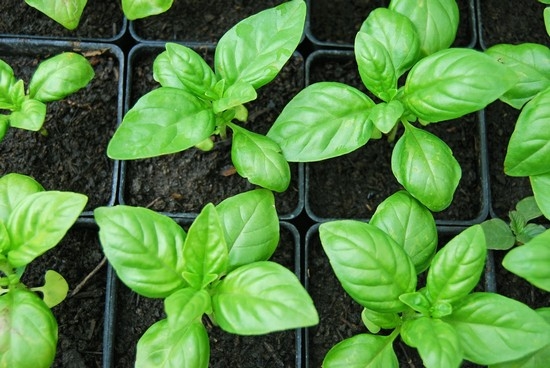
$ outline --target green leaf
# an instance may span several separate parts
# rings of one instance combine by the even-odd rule
[[[257,189],[233,196],[224,200],[216,207],[218,212],[229,252],[228,272],[240,266],[258,261],[267,261],[274,252],[279,242],[279,223],[272,192],[265,189]]]
[[[540,288],[550,292],[550,230],[546,230],[545,232],[537,236],[525,244],[515,248],[508,252],[501,263],[506,269],[523,278]]]
[[[431,55],[421,60],[412,68],[407,77],[404,90],[404,102],[411,112],[424,122],[436,122],[453,119],[481,109],[498,98],[515,84],[516,80],[515,75],[505,66],[483,53],[472,49],[447,49]]]
[[[396,313],[387,313],[377,312],[364,308],[361,314],[362,320],[367,327],[371,333],[377,333],[381,328],[386,329],[392,329],[402,324],[400,316]],[[368,324],[373,324],[378,327],[378,331],[373,331],[369,328]]]
[[[523,244],[528,242],[535,237],[543,232],[547,229],[543,226],[544,225],[528,223],[523,229],[520,233],[516,235],[518,243]]]
[[[503,250],[507,250],[514,246],[516,240],[514,235],[509,226],[506,222],[501,219],[494,218],[483,222],[480,224],[484,232],[486,243],[488,249]]]
[[[136,357],[135,368],[142,368],[157,367],[166,368],[208,368],[210,356],[210,346],[207,331],[201,322],[196,322],[181,330],[176,330],[169,328],[166,318],[152,325],[142,336],[139,340],[136,348],[137,352]]]
[[[483,228],[477,224],[468,228],[455,237],[440,250],[438,252],[432,261],[427,277],[427,284],[428,298],[433,302],[439,301],[442,302],[453,303],[463,298],[471,292],[478,282],[483,271],[487,252]]]
[[[400,295],[415,290],[417,280],[414,266],[410,258],[401,247],[387,234],[373,225],[353,220],[341,220],[322,224],[319,228],[319,233],[322,245],[331,263],[332,268],[343,287],[350,296],[361,305],[376,312],[402,312],[406,307],[399,299]]]
[[[6,224],[6,228],[10,236],[11,246],[7,255],[10,264],[15,268],[25,266],[33,260],[58,244],[83,211],[88,198],[82,194],[68,192],[46,191],[30,194],[19,202],[10,215]]]
[[[253,335],[264,334],[276,331],[311,326],[318,323],[318,316],[312,300],[295,275],[283,266],[269,261],[263,261],[242,266],[229,273],[214,289],[212,300],[215,321],[225,331],[242,335]]]
[[[225,240],[224,234],[217,211],[213,204],[210,203],[205,206],[189,228],[183,248],[183,274],[190,286],[196,289],[203,288],[226,273],[228,260],[228,249]]]
[[[44,102],[60,100],[86,86],[94,78],[94,70],[86,58],[79,54],[71,52],[64,52],[41,62],[33,75],[29,85],[29,97]]]
[[[245,82],[236,82],[235,84],[231,85],[225,90],[222,98],[213,102],[213,108],[215,113],[219,113],[232,108],[237,107],[245,103],[255,100],[257,97],[256,91],[252,85]]]
[[[186,91],[168,87],[162,87],[148,93],[139,99],[135,106],[127,112],[122,122],[109,143],[107,150],[108,156],[114,159],[137,159],[151,157],[178,152],[190,148],[204,140],[214,133],[215,125],[215,117],[210,103],[202,100]]]
[[[399,363],[392,345],[393,339],[386,336],[377,336],[366,334],[361,334],[344,340],[332,347],[324,358],[322,366],[325,368],[363,368],[367,367],[380,368],[399,368]]]
[[[35,8],[66,28],[70,30],[73,30],[77,28],[83,11],[88,0],[73,0],[69,1],[49,0],[24,0],[28,5]]]
[[[535,199],[539,208],[546,218],[550,220],[550,173],[540,175],[530,176],[530,181]]]
[[[9,116],[7,115],[0,114],[0,142],[1,142],[7,131],[9,127]]]
[[[304,1],[296,0],[285,2],[278,6],[262,11],[243,20],[226,32],[219,41],[215,53],[215,70],[220,79],[226,79],[229,85],[234,84],[239,81],[249,83],[256,89],[270,82],[279,72],[292,55],[301,40],[306,16],[306,6]]]
[[[1,296],[0,297],[0,313],[2,324],[0,331],[0,364],[4,367],[24,367],[47,368],[51,366],[54,360],[58,336],[58,327],[54,316],[50,310],[36,294],[23,289],[16,288]]]
[[[36,181],[31,177],[15,173],[9,173],[0,178],[0,222],[7,222],[10,215],[21,201],[31,194],[44,191],[44,188]]]
[[[200,322],[203,314],[207,313],[211,313],[211,299],[207,290],[203,289],[198,290],[191,288],[185,288],[176,291],[167,297],[164,302],[165,310],[167,316],[168,326],[171,330],[177,331],[186,328],[191,324],[195,322]]]
[[[455,0],[423,0],[414,2],[406,0],[391,0],[388,8],[402,14],[410,19],[414,25],[418,34],[420,41],[420,48],[423,55],[429,55],[443,49],[447,48],[454,42],[459,22],[459,11],[458,6]]]
[[[122,9],[125,16],[127,18],[130,20],[134,20],[147,17],[165,12],[170,9],[173,3],[173,0],[122,0]]]
[[[461,169],[450,148],[438,137],[422,129],[416,128],[405,122],[405,133],[398,141],[393,150],[391,164],[393,173],[398,182],[414,197],[432,211],[437,212],[446,209],[451,203],[461,177]]]
[[[399,296],[399,299],[408,306],[414,310],[426,316],[430,316],[430,312],[431,304],[430,300],[426,297],[425,293],[420,291],[416,291],[411,293],[406,293]]]
[[[228,124],[234,132],[231,153],[232,161],[238,173],[249,180],[253,184],[278,192],[283,192],[289,187],[291,176],[290,167],[281,150],[277,143],[268,137],[249,131],[234,124]]]
[[[10,65],[0,59],[0,108],[4,109],[8,106],[12,105],[12,100],[10,95],[10,91],[12,87],[16,82],[15,76],[13,71]]]
[[[99,238],[105,254],[118,276],[129,288],[142,295],[152,298],[165,298],[178,289],[188,286],[182,276],[184,270],[183,249],[186,233],[177,223],[167,217],[144,208],[126,206],[98,207],[94,212],[94,216],[99,228]]]
[[[550,340],[550,330],[543,318],[527,306],[519,302],[494,293],[473,293],[463,298],[454,305],[452,315],[445,317],[444,321],[452,325],[457,333],[464,352],[464,358],[477,364],[488,365],[517,359],[539,349],[548,344]]]
[[[527,176],[544,174],[550,172],[550,168],[548,164],[548,157],[550,157],[550,87],[544,91],[538,94],[524,106],[519,116],[508,145],[507,152],[504,163],[504,170],[507,175],[514,176]]]
[[[394,241],[402,247],[411,259],[415,267],[417,274],[425,270],[429,265],[435,253],[438,242],[436,225],[433,216],[430,211],[414,198],[407,191],[399,191],[386,199],[379,205],[371,219],[370,224],[375,226],[387,233]]]
[[[401,330],[401,336],[404,342],[409,346],[417,348],[421,358],[425,367],[429,368],[450,367],[460,367],[462,360],[462,353],[461,344],[457,334],[452,326],[441,320],[424,317],[405,321]]]
[[[369,118],[373,123],[378,130],[385,134],[389,133],[393,129],[400,118],[404,112],[404,108],[401,102],[397,100],[393,100],[388,103],[383,102],[377,104],[371,109]]]
[[[46,117],[46,106],[43,102],[33,99],[26,98],[22,103],[19,110],[12,112],[9,117],[9,123],[12,127],[24,129],[32,131],[38,131],[41,129]]]
[[[4,107],[7,109],[14,111],[20,110],[23,103],[29,97],[25,93],[25,88],[23,80],[19,80],[13,84],[9,90],[9,94],[11,101],[10,105]]]
[[[543,215],[541,211],[538,206],[534,196],[529,196],[520,200],[516,205],[516,209],[523,217],[526,221],[530,221],[539,217]]]
[[[36,291],[40,291],[43,295],[43,299],[45,304],[50,308],[54,307],[60,303],[66,298],[69,288],[68,284],[62,275],[52,270],[47,270],[45,276],[45,284],[41,287],[36,287],[31,290]]]
[[[543,15],[546,31],[549,37],[550,35],[550,7],[546,7],[543,12]]]
[[[491,47],[484,52],[493,57],[496,61],[509,67],[511,72],[515,74],[517,78],[517,83],[500,97],[501,100],[515,108],[520,110],[523,105],[537,94],[550,86],[550,50],[547,46],[531,43],[525,43],[520,45],[500,44]]]
[[[364,146],[371,137],[373,127],[369,119],[369,111],[375,104],[368,96],[356,89],[341,83],[331,82],[321,82],[310,85],[297,94],[285,107],[267,134],[267,136],[279,144],[286,159],[290,162],[305,162],[318,161],[343,155]]]

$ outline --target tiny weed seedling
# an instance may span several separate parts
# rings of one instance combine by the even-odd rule
[[[68,289],[67,283],[61,275],[52,270],[46,272],[44,286],[30,288],[21,282],[21,278],[26,268],[36,258],[57,245],[81,213],[87,201],[86,195],[68,192],[45,191],[40,184],[29,177],[17,174],[8,174],[0,179],[0,362],[0,367],[50,367],[55,357],[58,334],[57,322],[50,309],[65,299]],[[35,292],[43,294],[41,299]]]
[[[154,60],[154,78],[162,86],[146,94],[129,110],[109,143],[107,154],[112,158],[125,160],[151,157],[178,152],[194,147],[206,150],[213,148],[211,136],[217,135],[225,139],[228,127],[233,131],[231,157],[237,173],[246,178],[252,183],[277,192],[286,190],[290,182],[290,166],[281,153],[278,144],[266,137],[248,130],[235,122],[246,122],[249,113],[244,104],[257,98],[256,90],[274,79],[293,53],[301,40],[305,20],[306,6],[302,0],[293,0],[244,19],[232,28],[220,39],[215,51],[214,70],[191,48],[172,43],[166,44],[166,50]]]
[[[137,345],[136,367],[208,367],[210,354],[209,340],[203,321],[204,315],[224,331],[244,335],[258,335],[280,330],[309,326],[318,323],[318,316],[311,299],[295,275],[283,266],[268,260],[276,248],[279,240],[279,225],[272,193],[264,188],[229,197],[218,205],[207,204],[186,232],[171,219],[147,209],[127,206],[97,208],[94,213],[100,229],[99,235],[105,254],[121,280],[135,292],[149,298],[163,298],[166,318],[152,325],[140,339]]]
[[[8,128],[12,127],[34,131],[41,131],[46,115],[46,103],[60,100],[86,86],[94,76],[94,71],[87,59],[77,53],[65,52],[45,60],[41,62],[32,77],[26,93],[23,80],[16,80],[12,68],[0,59],[0,111],[5,110],[9,114],[0,114],[0,141],[3,138]]]

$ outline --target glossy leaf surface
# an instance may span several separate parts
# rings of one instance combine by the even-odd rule
[[[9,123],[12,127],[34,131],[39,131],[43,125],[46,117],[46,106],[43,102],[33,99],[25,99],[22,103],[17,111],[12,112],[9,116]]]
[[[173,0],[122,0],[122,9],[125,15],[129,20],[133,20],[143,18],[162,13],[168,10],[172,6]]]
[[[323,367],[328,368],[362,368],[366,367],[373,368],[398,368],[399,364],[392,345],[393,340],[385,336],[378,336],[366,334],[360,334],[342,341],[330,349],[323,361]]]
[[[547,219],[550,219],[550,173],[540,175],[530,176],[530,180],[532,188],[537,204],[541,211]]]
[[[7,222],[7,220],[18,204],[25,198],[31,194],[44,191],[44,187],[31,177],[25,175],[14,173],[4,175],[0,179],[0,222]]]
[[[13,70],[9,64],[0,59],[0,108],[5,109],[12,105],[12,102],[10,94],[10,90],[12,86],[16,83],[16,81]]]
[[[401,102],[397,100],[393,100],[388,103],[383,102],[375,105],[371,110],[369,117],[370,119],[378,130],[385,134],[389,133],[393,129],[397,123],[399,119],[403,114],[404,108]]]
[[[73,30],[77,28],[83,11],[88,0],[74,0],[70,1],[56,0],[24,0],[27,4],[43,13],[69,30]]]
[[[200,322],[203,314],[211,312],[211,306],[210,295],[206,289],[197,290],[192,288],[184,288],[175,292],[166,298],[164,302],[165,310],[167,316],[168,326],[171,330],[181,330],[187,327],[194,322]]]

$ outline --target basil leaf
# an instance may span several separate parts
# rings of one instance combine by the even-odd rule
[[[501,219],[494,218],[486,221],[480,224],[484,231],[487,247],[489,249],[501,250],[505,250],[509,249],[514,246],[516,240],[514,235],[508,224]]]
[[[46,106],[43,102],[33,99],[25,99],[18,110],[11,113],[9,117],[9,123],[12,127],[24,129],[32,131],[39,131],[43,125],[46,117]]]
[[[31,194],[44,191],[44,188],[35,180],[31,177],[15,173],[9,173],[0,178],[0,222],[7,222],[10,215],[21,201]]]
[[[184,270],[183,249],[186,233],[178,224],[169,218],[144,208],[126,206],[98,207],[94,212],[94,216],[99,228],[99,238],[105,254],[118,276],[129,288],[142,295],[152,298],[165,298],[178,289],[188,286],[182,276]]]
[[[170,368],[207,368],[209,363],[210,355],[210,346],[207,331],[200,321],[192,323],[184,329],[176,330],[170,328],[166,319],[162,319],[149,327],[139,340],[136,349],[137,350],[135,368],[163,367]]]
[[[219,41],[215,53],[215,70],[220,79],[226,79],[230,86],[238,81],[245,82],[252,85],[256,89],[270,82],[279,72],[292,55],[301,40],[306,16],[306,6],[304,1],[295,0],[282,3],[281,5],[262,11],[243,20],[226,32]]]
[[[470,49],[447,49],[431,55],[419,61],[408,74],[404,89],[404,102],[411,112],[424,122],[436,122],[453,119],[481,109],[498,98],[515,84],[516,80],[515,76],[507,67],[481,52]]]
[[[524,106],[519,116],[508,145],[507,152],[504,162],[504,170],[507,175],[514,176],[525,176],[545,174],[550,172],[550,167],[548,164],[548,157],[550,157],[550,87],[544,91],[538,94]]]
[[[330,368],[344,367],[349,368],[372,367],[399,368],[399,363],[392,345],[393,339],[386,336],[378,336],[367,334],[360,334],[342,341],[331,348],[326,355],[321,367]]]
[[[371,110],[369,118],[373,123],[378,130],[385,134],[389,133],[393,129],[404,112],[404,108],[401,102],[397,100],[392,100],[388,103],[383,102],[375,105]]]
[[[267,261],[274,252],[279,242],[279,223],[274,202],[274,197],[271,191],[263,189],[258,189],[236,195],[224,200],[216,207],[218,212],[229,252],[228,272],[240,266],[258,261]]]
[[[427,284],[428,298],[433,302],[443,302],[452,303],[461,299],[470,293],[478,282],[484,267],[487,251],[483,229],[478,224],[468,228],[455,237],[440,250],[438,252],[432,261],[427,277]]]
[[[108,156],[114,159],[137,159],[151,157],[183,151],[201,142],[213,134],[215,127],[215,117],[210,103],[199,99],[190,93],[183,90],[167,87],[162,87],[148,93],[139,99],[135,106],[129,110],[109,143],[107,150]]]
[[[134,20],[147,17],[165,12],[170,9],[173,3],[173,0],[122,0],[122,9],[125,16],[130,20]]]
[[[453,305],[453,312],[450,316],[444,317],[444,321],[452,325],[457,333],[464,352],[464,358],[477,364],[488,365],[504,362],[520,358],[545,346],[550,340],[550,329],[544,319],[527,306],[515,300],[493,293],[474,293],[466,296]]]
[[[87,197],[81,194],[68,192],[46,191],[30,194],[19,202],[10,215],[6,224],[6,228],[10,236],[11,244],[7,256],[10,263],[14,268],[25,266],[33,260],[58,244],[83,211],[87,201]]]
[[[249,131],[234,124],[228,124],[234,132],[231,153],[232,161],[238,173],[249,180],[253,184],[278,192],[283,192],[289,187],[291,176],[290,167],[281,150],[277,143],[268,137],[255,133]]]
[[[10,90],[16,82],[15,76],[13,71],[10,65],[0,59],[0,108],[4,109],[11,105],[12,101],[10,94]]]
[[[79,54],[71,52],[64,52],[41,62],[33,75],[29,85],[29,97],[44,102],[60,100],[86,86],[94,78],[94,70],[86,58]]]
[[[401,336],[404,342],[409,346],[417,348],[421,358],[425,367],[429,368],[446,367],[459,367],[462,360],[462,348],[457,334],[452,326],[439,319],[434,319],[426,317],[419,318],[405,321],[401,330]]]
[[[526,43],[519,45],[501,44],[490,47],[485,52],[499,62],[509,67],[511,71],[516,75],[518,82],[509,90],[499,98],[506,103],[517,109],[521,109],[523,105],[537,94],[550,86],[550,50],[547,46],[531,43]]]
[[[14,288],[7,293],[0,296],[0,315],[2,315],[2,327],[0,331],[0,346],[2,346],[2,365],[9,367],[50,367],[54,360],[58,336],[58,327],[54,316],[50,310],[36,294],[23,289]]]
[[[33,291],[40,291],[43,296],[43,300],[47,307],[51,308],[59,304],[66,298],[69,288],[68,284],[64,277],[60,274],[52,270],[47,270],[45,276],[45,282],[44,286],[32,288]]]
[[[213,108],[215,113],[219,113],[234,107],[237,107],[245,103],[255,100],[257,97],[256,91],[253,86],[247,83],[243,82],[236,82],[235,84],[231,85],[225,90],[222,98],[213,102]]]
[[[388,235],[373,225],[353,220],[343,220],[320,224],[319,233],[323,248],[339,281],[348,294],[361,305],[376,312],[399,312],[405,310],[406,306],[398,299],[400,295],[415,290],[417,280],[413,263],[403,249]]]
[[[539,235],[543,233],[546,229],[543,225],[528,223],[524,228],[521,233],[520,232],[517,236],[517,240],[520,244],[529,242],[530,240]]]
[[[213,291],[212,302],[214,317],[217,324],[227,332],[245,335],[252,335],[265,334],[270,332],[314,325],[318,323],[318,316],[311,299],[295,275],[283,266],[269,261],[263,261],[242,266],[229,273],[216,287]]]
[[[530,181],[535,199],[536,199],[537,204],[541,211],[547,219],[550,219],[550,173],[540,175],[530,176]]]
[[[370,333],[377,333],[381,328],[388,329],[392,329],[398,327],[402,322],[400,316],[396,313],[389,313],[377,312],[364,308],[361,314],[362,320],[368,329],[367,323],[375,324],[378,328],[378,331],[375,332],[369,329]]]
[[[523,217],[526,221],[530,221],[539,217],[543,215],[541,211],[538,206],[534,196],[529,196],[519,201],[516,205],[516,209]]]
[[[47,0],[24,0],[28,5],[35,8],[66,28],[70,30],[73,30],[77,28],[83,11],[88,0],[57,1]]]
[[[394,147],[391,162],[392,172],[399,183],[414,197],[432,211],[436,212],[444,210],[450,205],[461,177],[461,169],[450,148],[438,137],[422,129],[416,128],[405,122],[405,131]]]
[[[543,12],[543,16],[546,30],[547,33],[550,37],[550,7],[546,7]]]
[[[187,327],[194,322],[200,322],[203,314],[206,313],[211,313],[211,303],[210,296],[207,290],[203,289],[198,290],[191,288],[185,288],[176,291],[167,297],[164,302],[165,310],[167,317],[168,327],[173,330],[181,330]]]
[[[341,83],[331,82],[320,82],[309,86],[298,93],[285,107],[267,134],[267,136],[279,144],[286,159],[290,162],[305,162],[318,161],[343,155],[364,146],[371,137],[373,127],[369,119],[369,110],[374,106],[374,102],[365,94],[354,88]]]
[[[7,131],[9,127],[9,116],[7,115],[0,114],[0,142],[1,142]]]
[[[435,253],[438,242],[436,225],[433,216],[430,211],[416,200],[407,191],[400,191],[395,193],[382,202],[377,208],[371,219],[370,224],[375,226],[387,233],[394,241],[402,247],[411,259],[415,267],[417,274],[427,269]]]
[[[410,19],[414,25],[418,34],[420,41],[420,48],[423,55],[430,55],[440,50],[448,48],[455,40],[459,22],[459,11],[458,6],[455,0],[423,0],[421,4],[405,0],[390,0],[389,9],[402,14]]]

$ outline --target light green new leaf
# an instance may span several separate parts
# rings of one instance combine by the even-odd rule
[[[40,291],[42,294],[44,303],[50,308],[54,307],[60,303],[66,298],[69,288],[68,284],[62,275],[52,270],[47,270],[45,276],[45,282],[44,286],[32,288],[33,291]]]
[[[0,297],[0,319],[2,328],[0,328],[0,367],[48,368],[52,365],[55,356],[58,337],[58,328],[56,320],[51,311],[37,295],[24,289],[14,289]]]
[[[393,340],[386,336],[378,336],[367,334],[361,334],[344,340],[332,347],[324,358],[322,366],[325,368],[399,368],[399,363],[392,346]]]
[[[453,314],[442,319],[453,326],[459,337],[464,353],[464,358],[477,364],[488,365],[518,359],[547,345],[550,340],[550,331],[549,326],[541,316],[524,304],[498,294],[490,293],[473,293],[463,298],[453,305]]]
[[[200,321],[192,323],[187,327],[181,330],[177,330],[170,328],[166,318],[151,325],[138,341],[135,366],[137,368],[148,368],[152,367],[167,368],[207,368],[209,363],[210,355],[210,348],[208,334],[204,326]]]
[[[404,108],[401,102],[397,100],[392,100],[388,103],[383,102],[377,104],[371,109],[369,118],[373,123],[378,130],[385,134],[389,133],[395,126],[400,118],[403,114]]]
[[[19,110],[12,112],[9,116],[9,123],[12,127],[24,129],[32,131],[39,131],[42,127],[46,117],[46,104],[38,100],[26,98],[22,103]]]
[[[277,143],[268,137],[249,131],[234,124],[228,124],[234,132],[231,153],[232,161],[238,173],[249,180],[253,184],[278,192],[283,192],[289,187],[291,176],[290,167],[281,150]]]
[[[514,176],[527,176],[545,174],[550,172],[550,87],[538,94],[524,106],[519,116],[509,142],[506,155],[504,162],[504,170],[507,175]]]
[[[405,321],[401,330],[401,336],[404,342],[409,346],[417,348],[424,365],[426,368],[454,367],[458,368],[462,361],[462,348],[457,334],[452,326],[442,320],[425,317]]]
[[[440,250],[438,251],[431,264],[427,277],[427,284],[428,298],[433,302],[442,302],[453,303],[463,298],[470,293],[478,282],[483,271],[487,252],[484,232],[481,226],[475,225],[468,228],[455,237]]]
[[[389,197],[380,204],[377,208],[371,219],[370,224],[379,228],[385,232],[398,244],[402,247],[411,259],[415,267],[417,274],[425,270],[429,265],[435,253],[438,242],[437,230],[434,218],[430,211],[414,198],[407,191],[399,191]]]
[[[292,55],[301,40],[306,16],[306,3],[301,0],[286,1],[278,6],[260,12],[241,21],[222,36],[218,43],[215,53],[215,72],[222,79],[226,79],[230,86],[238,81],[249,83],[257,89],[271,81],[279,72]]]
[[[183,151],[201,142],[213,134],[215,127],[215,117],[210,103],[200,99],[186,91],[168,87],[162,87],[148,93],[139,99],[135,106],[127,112],[122,122],[109,143],[107,150],[108,156],[114,159],[137,159],[158,156]]]
[[[286,159],[290,162],[306,162],[317,161],[343,155],[362,147],[371,137],[373,126],[369,119],[369,111],[375,104],[368,96],[356,89],[341,83],[329,82],[320,82],[308,86],[295,96],[285,107],[267,134],[267,136],[279,144]]]
[[[27,4],[43,13],[69,30],[73,30],[77,28],[83,11],[88,0],[73,0],[69,1],[65,0],[24,0]]]
[[[10,236],[11,244],[7,256],[10,263],[14,268],[25,266],[33,260],[58,244],[83,211],[88,198],[82,194],[67,192],[45,191],[31,194],[19,202],[10,215],[6,224],[6,228]]]
[[[534,176],[530,176],[530,181],[535,199],[539,208],[546,218],[550,220],[550,172],[548,173]]]
[[[281,265],[267,261],[262,261],[239,267],[228,274],[216,287],[213,291],[212,301],[214,320],[225,331],[242,335],[253,335],[264,334],[276,331],[311,326],[318,323],[318,315],[310,297],[297,278],[293,273]]]
[[[436,122],[453,119],[481,109],[498,98],[516,83],[516,78],[514,74],[509,68],[483,53],[472,49],[460,49],[456,48],[440,51],[421,60],[413,67],[407,77],[404,92],[404,102],[411,112],[424,122]]]
[[[64,52],[41,62],[33,75],[29,85],[29,97],[44,102],[60,100],[86,86],[93,78],[95,73],[87,58],[79,54],[71,52]]]
[[[274,252],[278,244],[280,235],[279,230],[279,223],[275,206],[273,193],[265,189],[257,189],[233,196],[224,200],[216,207],[218,212],[229,252],[228,271],[249,263],[268,260]]]
[[[410,19],[414,25],[418,34],[420,41],[420,48],[423,55],[429,55],[441,50],[449,47],[454,42],[459,22],[459,9],[456,0],[421,0],[417,1],[401,0],[391,0],[388,8],[402,14]]]
[[[13,173],[9,173],[0,178],[0,222],[7,222],[9,216],[20,202],[25,198],[31,194],[44,191],[42,185],[32,178],[21,174]]]
[[[10,94],[10,89],[16,82],[13,70],[9,64],[0,59],[0,109],[6,109],[12,105],[12,100]]]
[[[257,97],[256,91],[253,86],[245,82],[236,82],[235,84],[231,85],[224,91],[223,95],[220,99],[213,101],[213,109],[215,113],[219,113],[234,107],[237,107],[245,103],[255,100]]]
[[[381,328],[386,329],[393,329],[402,324],[401,318],[398,313],[391,313],[377,312],[364,308],[361,314],[361,318],[363,322],[370,332],[375,334],[379,332]],[[371,329],[376,326],[376,331]]]
[[[177,223],[167,217],[144,208],[125,206],[101,207],[94,211],[94,216],[99,228],[99,238],[105,254],[119,277],[129,288],[142,295],[152,298],[165,298],[178,289],[188,286],[182,276],[184,268],[183,249],[186,233]]]
[[[122,0],[122,9],[124,14],[129,20],[133,20],[147,17],[165,12],[172,6],[173,0]]]
[[[550,230],[546,230],[545,232],[535,237],[525,244],[515,248],[508,252],[502,261],[502,265],[511,272],[525,279],[535,286],[550,292]]]
[[[550,50],[547,46],[531,43],[525,43],[520,45],[500,44],[491,47],[485,51],[488,55],[492,56],[495,60],[509,67],[511,71],[517,76],[517,83],[509,90],[500,97],[501,100],[519,110],[525,103],[531,99],[538,93],[550,87]]]
[[[510,227],[506,222],[498,218],[494,218],[483,222],[480,224],[483,230],[485,235],[486,243],[488,249],[503,250],[507,250],[514,246],[516,240],[514,235]]]
[[[204,313],[211,313],[211,299],[207,289],[202,289],[198,290],[188,287],[176,291],[165,299],[164,304],[165,311],[167,316],[168,326],[171,330],[181,330],[187,327],[194,322],[200,322]]]
[[[392,172],[399,183],[415,198],[432,211],[437,212],[446,209],[451,203],[456,189],[461,178],[461,168],[448,145],[436,136],[424,130],[405,123],[405,133],[398,141],[393,149],[391,162]]]
[[[379,312],[402,312],[406,307],[399,299],[400,295],[415,290],[417,278],[414,266],[411,260],[402,247],[383,231],[372,225],[358,221],[348,220],[323,223],[319,228],[319,233],[322,245],[336,275],[345,290],[353,299],[366,308]]]

